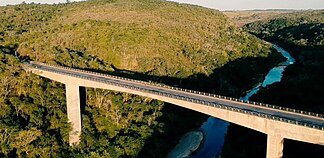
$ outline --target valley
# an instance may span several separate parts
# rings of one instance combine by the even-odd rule
[[[64,85],[26,72],[21,62],[29,60],[108,74],[193,90],[238,98],[259,83],[263,81],[269,70],[286,60],[269,42],[277,44],[285,49],[296,59],[296,63],[286,68],[281,81],[262,88],[251,100],[324,114],[322,103],[323,86],[323,30],[323,11],[289,11],[223,12],[198,6],[155,0],[87,0],[89,1],[50,5],[44,4],[23,4],[0,7],[0,139],[0,157],[107,157],[118,158],[129,157],[154,158],[165,157],[174,147],[185,133],[197,129],[207,120],[208,116],[200,113],[174,106],[164,102],[131,94],[92,88],[86,88],[86,101],[82,111],[82,132],[80,145],[76,148],[69,146],[68,136],[71,126],[68,122]],[[229,125],[221,155],[226,158],[241,157],[265,157],[265,136],[234,125]],[[324,151],[322,146],[306,145],[288,141],[284,149],[284,157],[294,157],[311,153],[312,157],[321,156]],[[306,150],[292,151],[297,148]]]

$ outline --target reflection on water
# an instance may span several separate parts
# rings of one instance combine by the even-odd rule
[[[191,158],[211,158],[215,156],[215,155],[219,155],[222,149],[224,143],[225,135],[227,132],[227,126],[230,124],[227,122],[213,117],[209,117],[207,121],[202,124],[201,129],[204,133],[204,140],[201,144],[196,154],[191,156]]]

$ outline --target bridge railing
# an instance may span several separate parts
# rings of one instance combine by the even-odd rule
[[[223,109],[252,115],[266,118],[279,121],[295,124],[318,129],[324,130],[324,123],[322,126],[309,123],[301,122],[297,120],[293,120],[271,115],[253,111],[249,111],[247,110],[220,104],[213,102],[196,99],[182,96],[175,95],[170,93],[160,92],[155,91],[139,87],[132,85],[127,85],[113,82],[106,80],[102,80],[95,78],[87,77],[71,73],[67,74],[68,73],[63,73],[59,71],[46,69],[47,71],[53,71],[56,73],[67,75],[74,77],[101,82],[117,86],[140,91],[143,91],[159,95],[191,102],[211,106]],[[104,76],[122,80],[140,83],[153,86],[161,87],[174,90],[179,91],[201,95],[222,99],[245,103],[274,109],[307,115],[322,118],[324,118],[324,114],[318,114],[310,112],[283,107],[255,102],[238,99],[214,94],[185,89],[171,86],[148,82],[137,80],[116,76],[94,72],[83,70],[66,67],[60,66],[55,66],[48,64],[35,62],[31,62],[31,64],[36,64],[53,67],[57,67],[68,70],[75,71],[92,74],[100,76]],[[37,69],[44,69],[46,68],[38,68],[34,66]]]

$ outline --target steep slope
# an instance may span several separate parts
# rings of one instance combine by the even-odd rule
[[[271,104],[320,113],[324,113],[324,109],[323,105],[324,99],[322,95],[324,92],[323,88],[324,84],[324,31],[324,10],[318,10],[316,11],[300,11],[293,13],[277,15],[268,19],[248,24],[243,28],[260,37],[283,46],[287,51],[291,53],[296,60],[296,63],[287,67],[284,72],[281,82],[275,83],[265,88],[261,88],[259,92],[250,99]],[[223,156],[231,158],[234,157],[261,157],[265,155],[266,143],[266,136],[262,134],[236,126],[231,126],[228,131],[228,139],[223,152]],[[311,144],[289,140],[285,140],[283,155],[284,158],[302,158],[306,157],[319,158],[323,157],[324,153],[324,146]],[[242,137],[236,137],[239,133]]]
[[[43,62],[54,60],[59,63],[65,62],[57,60],[57,56],[62,52],[71,50],[98,56],[101,59],[121,69],[132,70],[143,72],[150,72],[156,75],[166,75],[184,77],[200,72],[207,74],[211,73],[213,69],[221,67],[226,63],[242,57],[262,55],[265,56],[269,54],[269,47],[260,41],[234,27],[224,15],[217,11],[194,6],[175,4],[177,3],[168,3],[161,1],[101,1],[103,0],[49,7],[55,11],[49,16],[37,13],[41,22],[35,26],[29,26],[11,33],[20,34],[24,32],[18,40],[19,44],[18,51],[23,55],[28,55],[32,58]],[[15,13],[18,17],[5,17],[7,21],[16,20],[20,15],[30,11],[32,7],[27,7],[21,6]],[[27,19],[36,16],[31,14],[21,18]],[[8,14],[8,9],[2,9]]]
[[[262,38],[270,40],[274,40],[278,42],[285,43],[285,45],[305,46],[309,47],[314,46],[312,47],[323,48],[324,42],[324,34],[323,30],[324,26],[324,10],[318,10],[316,11],[300,11],[292,13],[286,14],[281,14],[270,18],[266,20],[259,21],[245,25],[244,29]]]
[[[266,95],[266,101],[274,103],[280,102],[289,106],[296,108],[300,108],[312,111],[323,113],[323,108],[322,106],[323,98],[319,96],[324,92],[320,87],[324,84],[322,74],[324,67],[323,63],[324,39],[324,13],[323,9],[318,11],[307,11],[289,14],[284,14],[268,20],[252,23],[245,26],[245,28],[263,38],[270,40],[283,46],[290,51],[297,61],[297,63],[287,68],[285,75],[281,83],[273,86],[270,90],[272,93]],[[281,91],[280,96],[274,91]]]

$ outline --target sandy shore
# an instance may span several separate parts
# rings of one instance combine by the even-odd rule
[[[197,150],[199,146],[202,141],[204,136],[202,131],[193,131],[186,133],[181,139],[176,147],[168,154],[167,158],[185,158],[191,155],[191,153]]]

